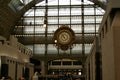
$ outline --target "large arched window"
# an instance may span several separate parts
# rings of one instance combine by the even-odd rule
[[[82,54],[82,51],[83,49],[85,54],[89,54],[91,47],[93,43],[94,37],[98,35],[98,31],[104,12],[104,10],[102,9],[97,5],[87,0],[46,0],[37,4],[33,7],[27,11],[18,23],[15,28],[14,33],[17,38],[18,36],[18,40],[22,43],[28,47],[32,49],[34,54],[60,54],[64,53],[71,54]],[[53,38],[54,32],[63,24],[65,24],[69,26],[75,33],[76,38],[74,43],[73,46],[70,47],[73,47],[65,51],[60,50],[62,49],[57,49],[52,38]],[[44,23],[47,26],[45,27],[44,28]]]

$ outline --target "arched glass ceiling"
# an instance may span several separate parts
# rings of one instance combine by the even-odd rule
[[[14,32],[15,36],[17,36],[20,42],[21,42],[28,47],[32,49],[34,54],[60,54],[64,53],[71,54],[82,54],[83,49],[84,51],[84,53],[87,54],[89,53],[95,36],[98,34],[99,25],[101,22],[104,12],[104,10],[99,7],[95,5],[91,2],[87,0],[84,0],[82,3],[81,0],[48,0],[48,2],[44,1],[37,4],[33,7],[27,11],[18,23],[18,25],[16,25]],[[74,30],[76,38],[74,43],[72,47],[71,45],[72,48],[68,49],[67,51],[63,51],[59,49],[57,49],[54,43],[53,38],[54,33],[62,24],[66,24],[67,25],[72,29]],[[48,25],[46,26],[48,27],[43,27],[44,24]],[[82,41],[83,40],[85,41]]]

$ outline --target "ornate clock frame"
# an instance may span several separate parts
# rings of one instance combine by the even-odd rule
[[[70,26],[65,25],[61,25],[60,28],[57,29],[54,34],[54,39],[56,46],[59,46],[57,47],[63,50],[67,50],[68,49],[72,46],[74,41],[75,41],[75,35],[74,31],[70,28],[68,27]]]

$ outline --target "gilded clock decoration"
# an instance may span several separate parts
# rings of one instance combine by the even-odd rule
[[[75,35],[73,30],[70,28],[68,27],[70,26],[64,25],[63,25],[55,31],[54,35],[54,39],[56,42],[57,40],[56,45],[62,49],[62,51],[65,47],[66,49],[65,50],[68,48],[66,47],[70,47],[73,43],[75,39]]]

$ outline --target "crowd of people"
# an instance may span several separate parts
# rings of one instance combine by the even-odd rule
[[[58,75],[59,79],[60,80],[73,80],[73,78],[72,74],[61,73]]]
[[[0,77],[0,80],[14,80],[10,77],[8,76],[6,77]]]

